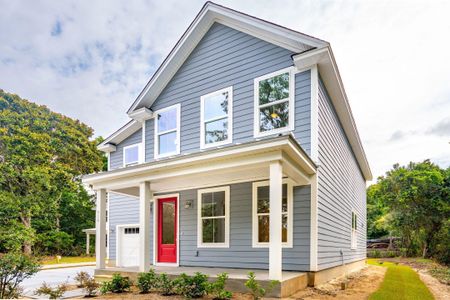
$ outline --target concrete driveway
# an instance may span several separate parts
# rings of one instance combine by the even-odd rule
[[[40,271],[32,277],[24,281],[21,285],[24,290],[24,295],[29,296],[34,296],[34,291],[41,286],[44,281],[51,286],[55,286],[66,281],[70,284],[75,282],[74,278],[78,272],[83,271],[93,276],[94,272],[95,266],[83,266],[81,267],[76,267],[64,268],[45,270]]]

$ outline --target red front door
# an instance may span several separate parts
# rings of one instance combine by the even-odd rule
[[[177,197],[172,197],[170,198],[162,198],[158,200],[158,262],[171,263],[177,263]]]

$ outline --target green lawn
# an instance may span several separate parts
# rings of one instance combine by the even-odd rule
[[[89,262],[95,262],[95,257],[84,256],[66,257],[63,256],[59,261],[59,263],[56,258],[57,257],[47,257],[43,258],[42,263],[42,264],[47,265],[58,264],[78,263]]]
[[[374,259],[367,259],[368,264],[380,266],[388,268],[384,279],[379,289],[369,297],[369,300],[385,300],[389,299],[402,300],[423,300],[434,299],[434,297],[425,285],[420,279],[418,274],[414,270],[407,266],[402,265],[389,262],[382,262],[382,260]]]

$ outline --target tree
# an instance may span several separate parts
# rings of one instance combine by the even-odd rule
[[[0,199],[1,203],[0,214],[8,214],[8,219],[0,221],[4,232],[14,224],[20,224],[31,238],[22,239],[21,243],[25,253],[31,253],[31,248],[36,229],[32,224],[33,217],[41,218],[41,226],[57,230],[61,229],[61,206],[64,196],[73,193],[77,193],[81,187],[80,175],[100,171],[103,166],[103,155],[96,148],[96,141],[90,139],[93,134],[93,130],[81,122],[53,112],[44,106],[40,106],[23,99],[16,95],[10,94],[0,90]],[[5,240],[0,237],[0,245],[5,248]]]
[[[380,234],[376,230],[386,230],[401,237],[403,245],[408,251],[408,255],[421,255],[425,257],[446,255],[440,249],[448,249],[449,244],[443,246],[442,236],[448,232],[448,225],[450,216],[449,169],[443,170],[428,160],[418,163],[412,162],[405,166],[394,165],[393,169],[387,172],[385,176],[378,178],[377,183],[368,189],[368,204],[369,234]],[[449,242],[448,237],[444,243]],[[383,226],[378,225],[383,222]]]

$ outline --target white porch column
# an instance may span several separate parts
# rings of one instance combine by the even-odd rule
[[[107,194],[105,189],[97,190],[96,217],[96,269],[105,269],[106,247],[106,200]]]
[[[148,272],[150,268],[150,209],[150,203],[153,197],[153,194],[150,189],[150,182],[140,182],[139,207],[139,222],[140,226],[139,231],[139,272]]]
[[[282,280],[282,167],[281,162],[277,161],[270,164],[270,179],[269,177],[270,185],[270,223],[269,230],[270,234],[269,239],[269,279],[274,280]]]
[[[90,235],[88,232],[86,235],[86,254],[89,254],[90,248]]]

